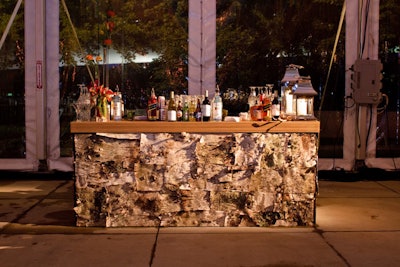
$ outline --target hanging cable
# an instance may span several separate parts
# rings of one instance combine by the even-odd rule
[[[8,34],[11,27],[17,14],[19,9],[22,2],[22,0],[19,0],[16,5],[10,18],[5,30],[4,31],[2,37],[0,41],[0,51],[2,47]]]
[[[327,86],[329,80],[332,67],[339,39],[341,31],[343,24],[346,11],[346,1],[344,1],[343,4],[341,15],[338,27],[334,45],[332,52],[331,58],[330,62],[327,76],[323,90],[321,101],[319,108],[319,116],[321,116],[322,107],[324,102]]]

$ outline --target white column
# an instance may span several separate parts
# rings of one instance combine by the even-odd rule
[[[215,72],[216,39],[216,0],[189,0],[189,12],[188,16],[189,26],[188,24],[189,32],[189,53],[188,57],[189,71],[189,75],[188,88],[189,94],[196,95],[204,94],[205,90],[208,90],[212,96],[215,90],[216,76]]]
[[[370,121],[369,114],[369,107],[365,105],[354,104],[354,100],[349,97],[352,95],[351,81],[352,67],[357,59],[378,59],[379,29],[379,1],[371,1],[369,6],[366,5],[366,1],[360,1],[346,0],[346,45],[345,49],[346,53],[346,82],[345,95],[347,98],[346,107],[344,111],[344,127],[343,159],[347,164],[345,169],[352,170],[355,166],[356,160],[363,160],[367,157],[375,157],[376,151],[376,106],[372,106],[372,116]],[[366,139],[367,135],[367,131],[369,131],[368,146]],[[371,125],[368,124],[371,120]],[[352,167],[349,167],[350,162]]]
[[[46,90],[46,103],[47,141],[47,166],[49,170],[72,171],[73,169],[73,162],[72,157],[64,158],[60,158],[60,110],[59,69],[59,1],[50,0],[46,0],[45,18],[46,16],[45,39],[46,50],[45,53],[45,62]]]
[[[201,1],[197,0],[189,0],[188,29],[188,77],[188,93],[194,95],[200,95],[202,90],[201,71],[201,33],[202,29],[201,22]]]

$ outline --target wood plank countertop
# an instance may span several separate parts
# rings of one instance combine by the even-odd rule
[[[91,121],[87,122],[81,122],[77,121],[71,122],[71,133],[161,133],[159,132],[176,133],[184,132],[193,133],[228,133],[259,132],[282,133],[319,133],[320,129],[320,122],[316,120],[310,121],[273,121],[268,123],[264,122],[244,121],[246,122],[177,122],[155,121],[120,121],[98,122]],[[259,125],[259,127],[252,126],[255,124]]]

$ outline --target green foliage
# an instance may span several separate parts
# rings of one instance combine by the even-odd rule
[[[148,91],[153,86],[158,95],[173,90],[177,93],[183,93],[187,91],[188,55],[188,0],[67,0],[66,3],[79,39],[79,44],[73,34],[72,29],[62,5],[60,5],[60,58],[65,67],[62,71],[62,83],[69,87],[75,83],[87,82],[84,69],[78,69],[87,54],[102,55],[104,38],[112,38],[111,48],[123,55],[128,64],[123,68],[113,67],[110,74],[110,79],[121,79],[117,81],[111,80],[110,85],[120,84],[124,90],[126,80],[134,81],[125,90],[134,90],[135,94]],[[217,82],[223,91],[230,87],[247,89],[249,85],[259,85],[278,82],[282,77],[286,65],[292,63],[305,66],[306,74],[318,79],[315,83],[323,84],[332,50],[342,7],[344,0],[256,0],[252,1],[238,0],[217,0]],[[398,46],[398,35],[400,7],[396,0],[380,1],[380,50],[392,50]],[[0,56],[1,66],[11,66],[18,63],[16,41],[23,41],[23,5],[8,36]],[[0,2],[0,30],[4,30],[15,4],[15,0],[5,0]],[[152,50],[161,56],[155,61],[149,64],[139,65],[133,62],[136,54],[144,54]],[[344,60],[344,30],[337,49],[335,65]],[[112,31],[107,32],[106,22],[111,19],[107,17],[108,10],[115,11],[115,16],[111,18],[115,26]]]
[[[10,29],[3,45],[0,51],[0,69],[5,69],[12,68],[16,66],[23,66],[24,62],[24,53],[23,49],[24,45],[24,6],[22,3],[17,14]],[[12,0],[2,0],[0,3],[0,33],[2,37],[10,20],[12,12],[13,12],[16,5],[16,1]]]
[[[219,67],[217,73],[221,87],[241,87],[248,88],[249,85],[262,85],[268,83],[275,83],[281,79],[285,70],[285,65],[293,63],[305,66],[312,72],[314,68],[326,69],[326,66],[321,66],[321,62],[326,62],[326,58],[332,49],[341,10],[341,1],[315,1],[311,0],[295,1],[217,1],[218,22],[217,43],[217,51]]]

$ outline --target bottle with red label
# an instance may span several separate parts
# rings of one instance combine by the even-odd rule
[[[154,88],[152,88],[151,93],[151,95],[148,101],[147,117],[149,121],[154,121],[158,119],[157,99],[157,98],[155,94]]]

